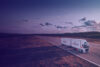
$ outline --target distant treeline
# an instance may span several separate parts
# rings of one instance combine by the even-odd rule
[[[1,32],[0,37],[9,37],[22,36],[32,36],[36,35],[45,36],[57,36],[66,37],[64,36],[71,37],[77,37],[90,38],[100,39],[100,32],[83,32],[79,33],[67,33],[57,34],[59,33],[53,34],[14,34],[2,33]]]
[[[83,32],[79,33],[70,33],[58,34],[38,34],[36,35],[47,36],[60,36],[65,37],[63,36],[72,37],[77,37],[90,38],[100,39],[100,32]]]

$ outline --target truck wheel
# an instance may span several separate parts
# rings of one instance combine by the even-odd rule
[[[80,53],[83,53],[83,50],[80,50]]]

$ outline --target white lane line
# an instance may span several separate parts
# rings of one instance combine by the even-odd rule
[[[70,50],[64,49],[64,50],[66,50],[72,54],[82,59],[85,60],[93,64],[98,66],[98,67],[100,67],[100,65],[94,62],[84,58],[74,53],[72,51],[69,51]],[[63,49],[63,48],[59,47],[59,48]],[[58,47],[58,46],[57,46]]]

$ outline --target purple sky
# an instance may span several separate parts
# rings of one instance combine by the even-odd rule
[[[0,17],[1,15],[0,24],[0,32],[13,33],[53,33],[70,32],[70,28],[71,26],[70,24],[66,24],[66,22],[72,22],[73,24],[73,26],[80,26],[83,24],[78,21],[82,18],[85,17],[89,20],[95,20],[98,24],[100,21],[100,0],[13,0],[15,1],[11,0],[1,0],[0,5],[1,3],[0,11],[1,9],[0,14],[1,12]],[[46,26],[42,27],[40,24],[40,23],[44,24],[45,23],[48,22],[54,25],[63,26],[61,27],[65,26],[68,28],[66,29],[57,29],[56,27],[52,26]]]

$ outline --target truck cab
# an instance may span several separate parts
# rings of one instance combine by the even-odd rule
[[[85,41],[82,45],[82,48],[80,52],[85,53],[87,53],[89,50],[89,44],[86,42]]]

